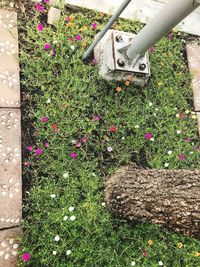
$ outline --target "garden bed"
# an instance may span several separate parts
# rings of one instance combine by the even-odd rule
[[[99,77],[95,61],[86,66],[82,61],[82,56],[86,48],[92,41],[95,35],[109,19],[107,15],[86,10],[76,11],[66,9],[57,27],[46,25],[46,12],[40,11],[32,4],[31,9],[19,15],[21,76],[23,135],[24,201],[24,209],[23,234],[21,238],[21,250],[19,258],[19,266],[57,266],[112,267],[145,266],[198,267],[200,263],[200,242],[195,239],[175,234],[150,224],[131,223],[113,218],[104,203],[102,181],[104,177],[113,174],[117,168],[132,161],[145,167],[176,169],[182,168],[189,169],[200,168],[199,151],[200,144],[197,134],[197,120],[192,108],[192,99],[191,78],[189,74],[187,63],[184,58],[185,46],[189,36],[175,32],[170,33],[150,50],[152,77],[147,87],[140,89],[136,88],[129,82],[106,82]],[[139,22],[120,19],[114,25],[114,29],[137,33],[142,26]],[[22,253],[30,253],[31,259],[25,263],[21,258]],[[42,4],[47,11],[48,4]]]

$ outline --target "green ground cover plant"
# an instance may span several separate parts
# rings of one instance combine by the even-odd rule
[[[98,74],[98,68],[95,61],[85,66],[81,60],[87,45],[91,43],[96,33],[103,28],[109,17],[104,14],[86,10],[74,11],[66,8],[56,27],[46,25],[46,10],[50,9],[45,1],[39,5],[32,4],[29,14],[19,15],[21,76],[23,135],[24,200],[24,219],[22,225],[23,231],[18,262],[19,266],[48,267],[124,267],[128,266],[149,267],[163,266],[170,267],[200,267],[200,242],[193,238],[178,235],[151,224],[133,223],[113,217],[106,207],[103,197],[103,179],[114,172],[117,168],[132,161],[145,167],[175,169],[182,168],[189,169],[200,168],[199,151],[200,143],[197,136],[197,120],[192,108],[192,96],[191,79],[185,58],[185,46],[189,36],[172,31],[150,50],[152,76],[148,85],[143,89],[136,88],[129,82],[105,82]],[[114,26],[115,29],[136,33],[143,27],[139,22],[119,19]]]

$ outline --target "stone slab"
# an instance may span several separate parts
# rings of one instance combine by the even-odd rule
[[[18,42],[17,19],[17,15],[15,12],[11,12],[6,10],[0,10],[0,63],[1,61],[0,68],[0,107],[10,107],[15,108],[20,106],[20,84],[19,69],[18,46]]]
[[[199,137],[200,139],[200,112],[195,113],[197,114],[198,127],[198,131]]]
[[[17,228],[2,230],[0,230],[0,266],[3,267],[16,267],[17,265],[17,253],[19,245],[18,246],[17,238],[20,234],[20,230],[17,226]]]
[[[135,0],[131,1],[127,8],[123,12],[121,15],[122,18],[132,19],[136,19],[142,21],[140,22],[146,23],[156,15],[160,10],[163,6],[167,0],[156,0],[158,1],[152,0]],[[113,14],[116,9],[120,6],[123,0],[117,0],[113,1],[107,0],[65,0],[65,4],[68,4],[76,6],[83,7],[110,14]],[[200,8],[198,8],[178,25],[177,28],[180,31],[186,32],[192,34],[200,36],[200,29],[199,25],[200,17]]]
[[[193,92],[194,106],[194,110],[200,112],[200,46],[196,44],[190,44],[192,45],[187,45],[187,55],[189,67],[190,71],[192,75],[192,84]]]
[[[0,109],[0,204],[0,229],[14,226],[19,225],[22,215],[22,182],[21,178],[22,174],[21,159],[21,130],[20,109]]]

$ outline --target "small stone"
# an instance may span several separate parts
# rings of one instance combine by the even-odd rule
[[[61,15],[61,11],[59,9],[52,7],[49,9],[48,16],[48,21],[47,19],[48,24],[55,25],[58,20],[59,20]]]

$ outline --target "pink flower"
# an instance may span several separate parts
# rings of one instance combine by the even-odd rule
[[[45,142],[43,146],[46,148],[50,145],[49,144],[48,142]]]
[[[174,35],[173,32],[170,32],[167,37],[168,39],[172,39]]]
[[[179,116],[181,118],[185,118],[186,116],[186,114],[182,113],[180,113]]]
[[[39,31],[43,31],[44,27],[42,24],[38,24],[37,27],[38,32]]]
[[[196,147],[194,147],[195,152],[196,151],[199,151],[200,149],[197,145]]]
[[[73,151],[70,155],[70,157],[74,159],[75,158],[77,157],[77,154],[74,152]]]
[[[191,142],[192,140],[192,139],[188,137],[189,138],[184,138],[183,140],[187,143]]]
[[[94,29],[98,28],[97,27],[97,23],[95,22],[96,23],[92,23],[91,27]]]
[[[51,51],[52,56],[55,56],[56,55],[56,51],[54,50]]]
[[[91,65],[96,65],[97,63],[96,59],[94,58],[91,63],[93,64]]]
[[[68,39],[71,43],[73,40],[73,38],[71,37]]]
[[[115,131],[116,133],[117,129],[113,124],[109,129],[109,131],[114,133]]]
[[[44,0],[44,3],[49,3],[49,0]]]
[[[45,116],[43,117],[42,117],[41,121],[42,119],[42,123],[46,123],[47,121],[47,117]]]
[[[35,8],[40,11],[42,12],[46,11],[45,10],[43,6],[39,4],[35,4]]]
[[[152,134],[147,133],[146,135],[145,133],[145,138],[147,139],[151,139],[152,138]]]
[[[37,148],[35,152],[36,154],[37,155],[41,155],[42,153],[42,149],[38,148],[38,150]]]
[[[81,147],[81,144],[83,143],[79,142],[77,144],[76,142],[76,147]]]
[[[31,165],[30,161],[26,161],[25,163],[24,161],[24,165],[27,167],[30,167]]]
[[[150,47],[149,50],[149,51],[152,55],[155,51],[155,47]]]
[[[22,254],[22,259],[24,262],[28,262],[30,260],[31,256],[29,253],[26,253]]]
[[[89,137],[84,137],[80,140],[84,143],[85,142],[87,142],[88,138]]]
[[[44,50],[49,50],[51,47],[52,46],[48,43],[47,43],[43,46]]]
[[[108,147],[107,150],[108,152],[112,152],[113,150],[113,148],[112,147]]]
[[[28,146],[27,149],[30,153],[33,149],[33,147],[32,146]]]
[[[78,35],[74,38],[78,41],[82,40],[82,39],[81,35]]]
[[[185,155],[184,154],[180,154],[179,157],[180,160],[185,160]]]
[[[143,256],[146,257],[147,255],[147,253],[144,249],[143,254]]]

